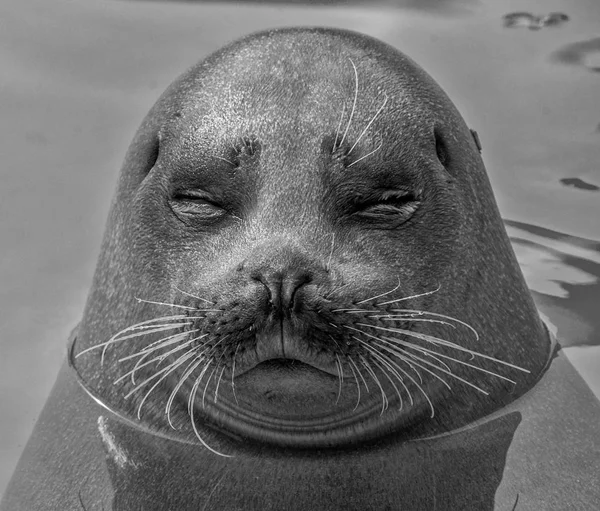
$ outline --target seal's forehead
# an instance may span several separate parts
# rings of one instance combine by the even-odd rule
[[[293,144],[313,147],[315,151],[322,146],[326,137],[334,139],[339,135],[352,146],[358,140],[371,150],[385,141],[392,142],[396,140],[429,141],[435,127],[444,124],[465,127],[461,117],[443,91],[428,74],[404,54],[382,42],[354,32],[325,29],[287,29],[256,34],[233,43],[214,53],[188,71],[167,90],[157,106],[168,115],[163,115],[159,131],[164,135],[163,140],[173,142],[176,147],[204,147],[210,150],[246,136],[255,136],[271,147]]]
[[[192,68],[178,81],[178,99],[188,108],[192,102],[196,109],[214,109],[215,106],[252,109],[254,115],[262,109],[272,112],[280,108],[296,107],[299,111],[316,103],[322,116],[328,108],[338,113],[342,102],[358,93],[360,98],[388,95],[390,107],[393,102],[409,103],[413,110],[425,111],[442,96],[447,99],[435,82],[415,63],[399,51],[381,42],[364,35],[346,31],[323,29],[289,29],[255,34],[223,48]]]

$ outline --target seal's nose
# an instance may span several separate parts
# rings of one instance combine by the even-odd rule
[[[303,286],[311,281],[312,279],[308,271],[299,269],[291,269],[287,271],[260,272],[258,271],[251,274],[252,279],[262,283],[265,287],[269,295],[269,301],[276,314],[288,315],[292,311],[297,311],[300,305],[299,300],[296,300],[297,291]]]

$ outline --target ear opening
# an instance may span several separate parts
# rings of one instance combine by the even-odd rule
[[[482,151],[482,147],[480,139],[478,134],[475,130],[471,129],[470,130],[471,134],[478,150],[480,154]]]

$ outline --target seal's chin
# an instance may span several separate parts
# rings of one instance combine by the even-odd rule
[[[249,440],[291,448],[316,448],[335,447],[362,442],[389,432],[405,414],[400,411],[392,393],[388,393],[389,397],[388,408],[382,413],[381,394],[372,387],[369,392],[363,387],[359,397],[356,381],[351,378],[340,377],[306,362],[287,358],[278,358],[261,362],[234,378],[234,386],[224,386],[217,402],[210,401],[204,410],[217,424],[220,430]],[[412,409],[410,414],[417,413],[417,409]]]

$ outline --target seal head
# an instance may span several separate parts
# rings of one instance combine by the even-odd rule
[[[89,390],[112,409],[153,429],[224,452],[254,444],[294,448],[317,448],[364,443],[392,433],[404,439],[447,432],[492,412],[530,389],[547,363],[550,345],[507,238],[478,148],[468,127],[440,87],[416,63],[383,42],[352,32],[317,27],[260,32],[231,44],[190,69],[163,94],[141,125],[127,154],[112,207],[100,259],[74,350],[74,364]]]

